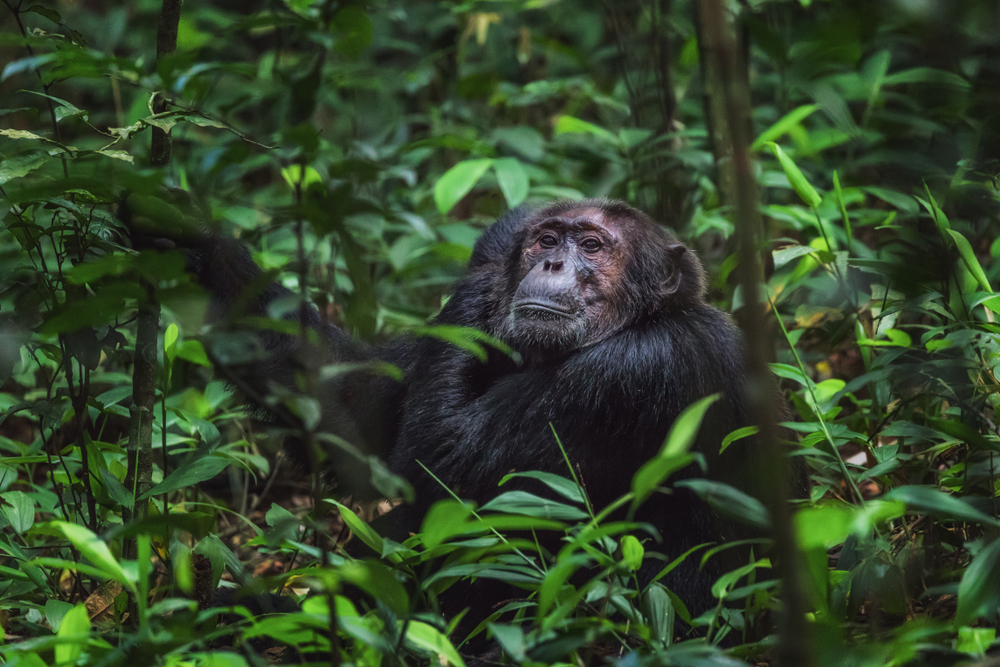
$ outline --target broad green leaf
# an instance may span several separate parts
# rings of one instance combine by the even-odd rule
[[[511,479],[516,478],[524,478],[537,479],[554,491],[567,499],[580,504],[585,504],[585,499],[583,493],[579,486],[573,480],[551,473],[536,471],[530,471],[526,472],[517,472],[506,475],[502,478],[499,484],[501,486]]]
[[[985,451],[1000,451],[1000,442],[984,435],[961,421],[949,419],[926,418],[926,423],[934,429]]]
[[[460,162],[449,169],[437,182],[434,189],[434,199],[440,213],[446,214],[473,188],[494,162],[492,159],[474,159]]]
[[[776,143],[770,142],[768,144],[777,158],[794,190],[805,203],[812,208],[817,208],[823,200],[819,195],[792,160],[784,152]]]
[[[688,479],[679,481],[674,486],[690,489],[714,509],[720,513],[733,518],[741,522],[763,530],[769,529],[771,525],[770,513],[759,500],[729,485],[712,480],[702,479]]]
[[[641,567],[644,556],[644,548],[637,538],[631,535],[626,535],[622,537],[620,544],[622,559],[628,568],[633,571],[638,571]]]
[[[955,622],[959,625],[967,625],[1000,605],[1000,539],[996,539],[978,553],[963,574],[958,589],[958,602]]]
[[[67,280],[71,283],[79,285],[89,283],[105,276],[119,276],[135,268],[136,256],[117,253],[114,253],[95,258],[72,267],[66,271]]]
[[[501,647],[506,655],[507,655],[517,663],[523,663],[527,658],[525,651],[526,649],[524,634],[522,630],[519,626],[494,623],[488,623],[488,627],[493,637]]]
[[[194,590],[195,584],[195,580],[191,555],[191,550],[185,545],[175,542],[175,546],[171,552],[171,562],[174,579],[177,585],[185,594],[190,596]]]
[[[660,484],[674,473],[695,461],[694,455],[690,454],[665,455],[661,454],[646,462],[634,475],[631,482],[631,489],[634,496],[632,504],[633,509],[641,505],[657,488]]]
[[[522,203],[528,195],[530,184],[528,174],[523,165],[515,158],[495,158],[493,165],[500,188],[510,208],[514,208]]]
[[[409,598],[405,589],[395,576],[394,572],[379,561],[373,560],[355,560],[344,564],[336,571],[341,578],[370,594],[388,607],[394,613],[400,615],[406,614],[409,610]]]
[[[353,58],[360,56],[368,47],[371,43],[374,35],[374,29],[371,20],[364,10],[353,6],[348,6],[341,9],[334,15],[333,24],[337,30],[337,40],[334,48],[339,52]]]
[[[248,663],[244,657],[236,653],[220,651],[214,651],[199,659],[198,663],[198,667],[248,667]]]
[[[212,363],[208,357],[201,341],[197,340],[185,340],[180,347],[176,349],[176,356],[190,362],[206,367],[212,367]]]
[[[760,150],[766,143],[773,142],[790,131],[795,126],[818,109],[818,105],[810,104],[801,106],[789,112],[761,134],[752,144],[749,150],[753,152]]]
[[[46,164],[51,158],[43,152],[34,152],[29,154],[3,159],[0,163],[0,186],[1,186],[14,179],[25,176],[33,171]]]
[[[163,345],[164,355],[167,359],[170,364],[175,357],[176,349],[176,344],[179,337],[179,329],[175,323],[171,323],[164,332],[163,337]]]
[[[45,618],[49,625],[53,630],[58,632],[61,625],[62,620],[68,612],[74,609],[74,604],[56,599],[48,599],[45,603]]]
[[[449,664],[459,667],[465,667],[465,663],[447,637],[431,625],[420,621],[411,620],[405,624],[406,632],[405,639],[420,648],[434,652],[438,657],[438,664],[443,667]],[[402,630],[404,623],[400,621],[400,629]]]
[[[854,513],[851,507],[838,504],[824,504],[801,508],[794,516],[794,524],[799,544],[803,550],[807,550],[819,547],[825,550],[843,542],[848,536],[854,517]]]
[[[350,509],[344,505],[334,500],[327,499],[326,502],[333,504],[338,510],[345,523],[352,533],[366,545],[378,554],[383,554],[383,539],[372,528],[355,513]]]
[[[558,559],[554,566],[550,567],[545,575],[539,590],[537,615],[539,620],[543,619],[558,601],[560,593],[568,580],[581,568],[591,564],[591,559],[585,554],[577,553],[567,556],[563,556]]]
[[[86,606],[82,604],[78,604],[63,616],[57,634],[58,642],[55,647],[55,664],[75,664],[88,643],[91,626]]]
[[[603,139],[611,143],[617,143],[617,138],[614,134],[603,128],[575,117],[567,115],[562,115],[557,119],[554,130],[555,136],[568,133],[590,134]]]
[[[893,489],[883,499],[901,501],[914,510],[927,513],[943,519],[976,522],[1000,528],[1000,522],[984,513],[958,498],[933,488],[925,486],[908,485]]]
[[[811,254],[816,252],[816,249],[807,245],[794,245],[778,249],[772,252],[772,256],[774,261],[775,269],[779,269],[786,264],[802,256]]]
[[[304,167],[299,164],[294,164],[281,169],[281,174],[287,185],[293,189],[300,188],[303,192],[312,184],[323,184],[323,177],[312,167],[308,166]]]
[[[133,579],[111,553],[107,543],[87,528],[79,525],[64,521],[53,521],[48,524],[64,536],[82,555],[108,577],[130,587],[134,584]]]
[[[187,488],[214,477],[224,470],[231,460],[221,456],[207,454],[196,459],[187,461],[170,474],[161,482],[142,495],[141,499],[146,499],[154,496],[172,492],[183,488]]]
[[[670,593],[662,584],[652,583],[643,594],[642,601],[642,609],[654,638],[664,646],[670,646],[674,633],[675,611]]]
[[[966,90],[971,89],[971,84],[959,75],[944,70],[927,67],[915,67],[894,73],[885,77],[882,85],[886,86],[913,83],[945,85]]]
[[[538,496],[528,492],[516,490],[504,493],[491,500],[482,507],[483,511],[505,512],[549,519],[576,521],[583,520],[589,517],[586,512],[576,507]]]
[[[989,293],[993,292],[991,285],[970,244],[966,238],[958,232],[952,229],[947,229],[948,232],[952,238],[956,246],[963,261],[970,272],[983,289]]]
[[[990,649],[996,637],[996,628],[985,628],[964,626],[959,628],[958,633],[958,637],[955,648],[958,651],[974,655],[981,658],[985,657],[987,649]]]
[[[8,491],[0,494],[0,511],[8,521],[15,532],[22,534],[31,528],[34,523],[35,515],[35,503],[26,493],[19,491]]]
[[[464,534],[469,528],[468,520],[471,515],[471,508],[464,503],[452,499],[440,500],[432,506],[425,516],[421,526],[420,538],[426,548],[432,549],[454,535]]]

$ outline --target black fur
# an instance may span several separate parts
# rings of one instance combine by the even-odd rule
[[[628,491],[634,472],[660,449],[672,423],[683,409],[708,394],[724,393],[706,417],[695,447],[708,459],[708,476],[746,488],[751,480],[752,449],[743,443],[718,456],[720,440],[732,430],[746,425],[742,337],[728,316],[705,302],[703,270],[697,258],[664,229],[639,212],[615,201],[593,200],[555,204],[541,211],[520,207],[497,220],[476,243],[467,272],[435,322],[478,328],[505,341],[522,355],[521,364],[492,349],[485,364],[453,346],[432,338],[400,339],[378,349],[363,346],[309,310],[308,326],[322,334],[326,348],[314,353],[320,362],[383,360],[403,370],[403,382],[360,371],[340,376],[322,386],[323,428],[343,436],[364,452],[379,456],[414,486],[415,501],[390,513],[405,530],[416,530],[428,506],[447,494],[420,466],[419,461],[462,497],[484,503],[499,494],[497,484],[507,472],[537,470],[567,474],[565,463],[551,431],[556,430],[596,509],[601,508]],[[582,331],[573,347],[561,339],[550,345],[520,335],[521,323],[512,316],[512,299],[525,273],[523,251],[534,226],[547,219],[576,220],[589,216],[599,219],[617,235],[613,261],[603,269],[578,252],[580,280],[615,277],[587,301]],[[195,258],[200,280],[227,310],[240,302],[242,314],[260,314],[284,290],[264,280],[241,245],[216,239]],[[656,526],[665,541],[656,548],[672,559],[698,543],[723,541],[734,533],[689,491],[677,490],[670,494],[654,494],[635,517]],[[268,390],[263,378],[293,387],[297,338],[264,332],[268,358],[235,381],[260,402]],[[708,590],[722,567],[713,561],[700,571],[694,557],[664,582],[698,614],[714,602]],[[363,464],[343,462],[343,453],[329,452],[337,482],[360,498],[370,493]],[[477,620],[488,614],[490,600],[480,600],[470,616]],[[285,445],[298,460],[308,460],[296,440]],[[502,487],[537,490],[528,479]],[[249,296],[242,291],[249,285],[257,291]]]

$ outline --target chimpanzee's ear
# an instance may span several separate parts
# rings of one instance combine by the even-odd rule
[[[682,269],[683,265],[682,259],[687,251],[687,247],[680,243],[668,245],[666,249],[667,259],[667,276],[661,286],[663,296],[668,296],[677,292],[680,288],[684,278]]]

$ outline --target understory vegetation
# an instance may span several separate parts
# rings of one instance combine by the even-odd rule
[[[353,504],[281,457],[280,434],[250,428],[240,403],[209,360],[240,361],[242,339],[208,334],[206,294],[187,276],[181,250],[135,249],[115,210],[122,193],[156,194],[165,186],[186,190],[216,231],[251,244],[257,264],[340,326],[369,341],[405,332],[442,337],[480,356],[491,342],[471,331],[428,327],[486,225],[512,206],[602,196],[626,201],[674,229],[710,269],[710,300],[741,321],[734,162],[727,125],[727,81],[703,9],[715,0],[215,1],[184,4],[174,45],[156,31],[167,0],[2,2],[0,27],[0,665],[259,665],[285,661],[365,665],[465,664],[473,659],[454,619],[439,614],[438,596],[457,582],[484,578],[510,582],[525,592],[471,634],[501,647],[490,660],[520,665],[717,666],[773,663],[781,651],[782,580],[767,545],[754,546],[754,559],[715,582],[716,607],[695,618],[662,581],[640,582],[639,566],[660,559],[664,575],[677,566],[658,554],[658,535],[589,504],[569,464],[563,477],[534,472],[551,496],[509,492],[478,508],[454,499],[435,504],[419,531],[401,543],[381,537],[365,522],[406,496],[406,482],[377,467],[390,499],[378,506]],[[809,497],[794,499],[791,518],[809,637],[802,642],[813,665],[986,665],[1000,621],[1000,442],[997,368],[1000,358],[1000,215],[1000,9],[990,0],[753,0],[726,4],[744,61],[737,74],[749,88],[750,154],[764,228],[766,330],[796,442],[789,447],[810,472]],[[622,506],[669,486],[698,427],[698,405],[672,430],[662,455],[636,476]],[[210,605],[219,585],[279,594],[299,604],[271,613]],[[758,527],[772,522],[765,504],[715,486],[707,498],[718,512]],[[306,392],[273,396],[309,425],[318,402]],[[382,556],[355,561],[339,547],[350,533]],[[532,531],[564,534],[563,549],[542,558]],[[725,545],[706,544],[685,556],[703,560]],[[149,140],[154,131],[170,132],[166,153]],[[162,214],[191,225],[189,210]]]

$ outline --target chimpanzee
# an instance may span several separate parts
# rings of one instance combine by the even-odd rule
[[[752,445],[734,445],[719,456],[720,442],[732,430],[747,425],[742,337],[728,316],[705,302],[705,273],[699,260],[666,229],[624,203],[607,200],[563,201],[539,209],[523,207],[510,211],[485,230],[474,249],[467,270],[434,323],[478,328],[509,345],[521,358],[491,349],[485,362],[451,344],[432,337],[407,337],[370,349],[324,321],[314,309],[304,313],[309,327],[321,334],[323,345],[313,352],[319,363],[372,360],[387,361],[402,369],[402,381],[362,370],[338,375],[320,386],[323,414],[320,427],[387,461],[391,470],[412,482],[416,501],[391,511],[403,529],[416,531],[427,508],[447,494],[422,466],[460,496],[483,504],[499,494],[498,483],[508,472],[540,470],[566,475],[566,463],[552,432],[558,435],[595,508],[602,508],[628,491],[635,471],[660,450],[670,427],[683,409],[709,394],[722,393],[705,418],[695,446],[706,458],[709,476],[746,488],[754,477]],[[288,291],[265,280],[240,243],[215,238],[190,252],[199,279],[220,307],[256,316]],[[639,509],[635,519],[655,525],[664,538],[656,548],[672,559],[695,545],[727,539],[726,525],[690,491],[657,493]],[[292,387],[298,337],[263,332],[268,359],[236,381],[252,398],[265,394],[262,378]],[[698,614],[712,603],[709,588],[720,572],[711,562],[703,568],[691,557],[665,582]],[[329,458],[341,488],[363,497],[370,474],[350,457],[331,450]],[[308,460],[300,442],[285,443],[293,458]],[[513,480],[503,490],[531,485],[531,479]]]

